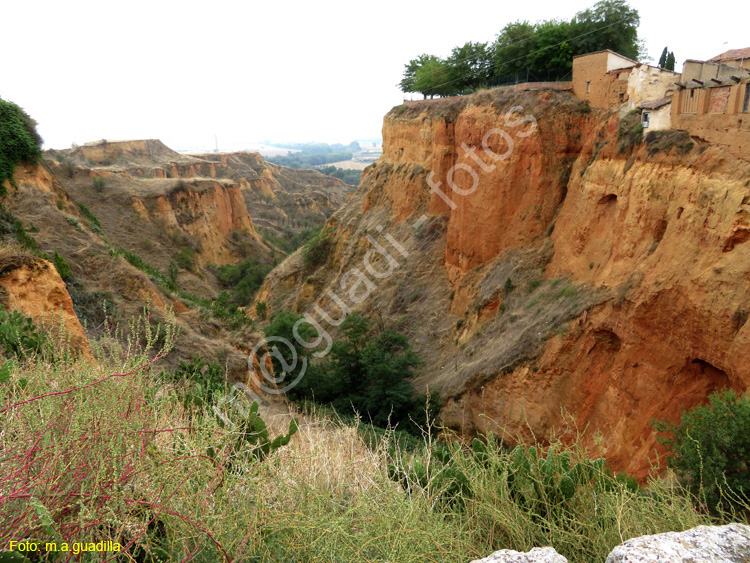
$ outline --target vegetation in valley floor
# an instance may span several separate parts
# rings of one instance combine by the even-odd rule
[[[326,175],[337,178],[349,185],[358,186],[361,180],[362,170],[357,170],[343,169],[330,165],[317,168],[317,170]]]
[[[300,378],[299,382],[286,393],[295,400],[307,400],[330,406],[343,416],[355,415],[379,428],[393,427],[418,435],[422,432],[418,421],[425,419],[424,411],[427,404],[430,419],[434,419],[439,409],[439,396],[416,395],[411,384],[415,369],[421,362],[410,346],[406,336],[393,330],[374,327],[370,321],[356,312],[349,315],[341,325],[342,339],[332,343],[330,352],[323,360],[314,363],[311,351],[304,348],[295,337],[295,325],[298,334],[307,341],[313,341],[319,336],[313,326],[306,323],[296,325],[303,317],[288,311],[283,311],[273,316],[265,331],[267,338],[282,337],[294,344],[295,350],[286,349],[273,358],[275,373],[283,373],[282,363],[296,366],[292,373],[286,374],[289,382]]]
[[[660,440],[670,452],[668,461],[694,495],[714,512],[728,512],[737,511],[747,515],[750,510],[750,469],[747,464],[750,454],[750,436],[747,431],[750,426],[750,397],[738,395],[731,389],[725,389],[712,394],[707,405],[699,405],[683,413],[680,424],[672,424],[662,421],[654,422],[655,429],[663,434]]]

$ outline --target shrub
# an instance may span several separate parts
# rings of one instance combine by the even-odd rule
[[[332,236],[332,228],[325,228],[315,235],[305,244],[302,255],[304,264],[307,269],[311,269],[319,266],[326,262],[332,248],[333,243]]]
[[[106,186],[106,181],[103,177],[99,176],[95,176],[93,180],[93,187],[96,191],[100,193],[103,192]]]
[[[542,284],[541,280],[537,279],[532,279],[528,284],[527,289],[528,293],[532,293]]]
[[[81,212],[88,220],[92,228],[92,231],[102,234],[102,228],[101,224],[98,219],[87,207],[87,206],[81,203],[77,203],[78,207]]]
[[[64,171],[67,177],[71,179],[75,176],[76,168],[74,164],[69,161],[66,161],[63,166]]]
[[[267,314],[267,303],[264,301],[260,301],[256,303],[255,308],[256,313],[261,320],[265,319]]]
[[[34,162],[40,158],[42,141],[36,130],[36,122],[18,106],[11,102],[0,99],[0,185],[7,180],[12,178],[16,165],[23,161]]]
[[[34,238],[27,233],[21,221],[15,220],[14,223],[14,231],[17,242],[23,247],[32,252],[38,255],[39,251],[38,246]]]
[[[382,428],[393,426],[419,435],[421,431],[418,425],[427,418],[432,420],[439,409],[439,399],[416,395],[410,381],[414,374],[414,368],[422,362],[411,348],[405,336],[395,331],[372,329],[369,320],[354,312],[340,325],[344,338],[334,343],[326,362],[308,366],[307,351],[295,338],[293,327],[302,317],[289,312],[284,312],[271,319],[271,324],[266,329],[266,336],[284,337],[294,348],[293,352],[287,347],[279,352],[287,366],[296,365],[292,371],[287,370],[287,385],[301,375],[301,380],[287,392],[292,398],[313,400],[323,404],[330,404],[342,415],[357,413],[372,424]],[[310,341],[317,336],[315,328],[303,322],[297,330],[303,340]],[[274,357],[274,368],[276,375],[284,372],[282,362]],[[426,405],[430,415],[424,414]]]
[[[73,227],[76,231],[83,232],[83,228],[82,227],[76,218],[72,217],[66,217],[67,222]]]
[[[177,385],[178,394],[185,409],[194,414],[199,413],[214,404],[219,397],[226,392],[226,383],[222,366],[216,363],[203,360],[200,356],[196,355],[191,361],[179,361],[178,368],[173,371],[163,372],[162,378]]]
[[[182,247],[177,253],[174,258],[174,260],[180,268],[187,270],[193,270],[194,266],[194,254],[192,250],[187,247]]]
[[[72,273],[70,267],[65,258],[60,255],[57,251],[55,251],[53,261],[56,268],[61,278],[66,281],[70,278]]]
[[[641,143],[643,139],[643,128],[641,120],[641,114],[640,110],[633,110],[623,117],[618,124],[617,133],[619,142],[618,149],[620,153],[624,153],[628,151],[633,147]]]
[[[750,496],[750,469],[747,462],[750,457],[750,398],[738,395],[729,388],[712,394],[707,405],[697,406],[683,413],[679,424],[672,424],[662,421],[654,421],[654,427],[658,431],[672,436],[663,436],[658,439],[669,451],[669,464],[688,485],[692,492],[707,503],[713,511],[723,502],[731,507],[747,509]]]
[[[170,281],[175,285],[178,277],[179,269],[177,263],[173,260],[169,262],[168,271],[168,277]]]
[[[267,275],[271,270],[272,266],[262,262],[256,258],[249,258],[237,264],[220,266],[216,271],[216,275],[220,283],[225,287],[231,289],[231,301],[243,305],[245,305],[251,302],[257,291],[261,286]]]
[[[226,291],[222,291],[211,306],[211,311],[214,317],[227,322],[230,329],[238,329],[244,326],[251,326],[254,324],[251,318],[240,308],[238,304],[232,301],[230,293]]]
[[[551,545],[571,561],[603,561],[614,546],[644,530],[654,533],[693,526],[709,520],[693,510],[687,497],[668,485],[653,480],[648,489],[641,489],[631,477],[612,474],[604,458],[592,459],[579,447],[556,443],[548,447],[521,445],[511,448],[490,433],[486,440],[475,439],[469,449],[456,443],[432,442],[424,451],[409,458],[392,459],[387,468],[390,478],[400,483],[411,496],[424,496],[437,510],[457,519],[474,531],[474,542],[488,541],[496,549],[501,547],[523,551],[539,545]]]
[[[47,340],[46,334],[38,329],[30,318],[24,316],[16,310],[10,313],[0,307],[0,353],[6,358],[23,359],[29,354],[41,354],[44,350]]]

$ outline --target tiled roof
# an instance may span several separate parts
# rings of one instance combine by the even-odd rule
[[[663,99],[652,100],[643,102],[638,105],[642,109],[657,109],[671,103],[672,98],[661,98]]]
[[[750,59],[750,47],[746,48],[740,49],[735,49],[729,50],[708,60],[708,62],[718,62],[735,60],[742,59]]]

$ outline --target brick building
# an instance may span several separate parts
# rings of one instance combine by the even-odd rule
[[[592,107],[601,108],[620,106],[635,110],[642,103],[661,99],[671,96],[675,85],[679,81],[680,73],[637,62],[609,50],[577,56],[573,58],[573,91],[576,96],[589,102]]]
[[[687,130],[690,134],[722,146],[735,155],[746,159],[750,157],[750,73],[750,67],[742,67],[724,63],[720,59],[724,54],[707,61],[689,60],[685,62],[682,77],[674,97],[671,109],[672,128]],[[742,50],[734,50],[727,53],[735,53]]]

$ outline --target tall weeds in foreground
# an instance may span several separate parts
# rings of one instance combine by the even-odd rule
[[[460,562],[482,557],[499,548],[526,550],[539,545],[552,545],[574,562],[603,561],[611,548],[630,537],[709,523],[711,519],[694,509],[686,492],[669,481],[655,481],[646,489],[635,490],[612,478],[606,487],[598,486],[604,473],[582,480],[563,506],[544,494],[532,503],[521,502],[509,479],[514,453],[500,448],[487,448],[479,458],[463,447],[446,445],[438,459],[432,436],[418,452],[400,451],[389,434],[367,447],[355,427],[315,412],[305,414],[290,442],[262,461],[238,447],[237,432],[219,425],[212,410],[185,409],[179,390],[154,374],[156,364],[172,344],[173,330],[154,330],[144,318],[131,326],[133,337],[121,344],[117,333],[101,340],[96,350],[97,362],[87,362],[58,351],[53,362],[33,357],[13,367],[9,381],[0,386],[0,550],[12,540],[83,542],[116,541],[123,546],[123,553],[57,554],[56,560],[180,561],[359,562]],[[286,433],[291,415],[280,405],[263,408],[271,436]],[[424,480],[393,480],[393,466],[407,477],[418,461],[424,468]],[[586,460],[582,450],[558,445],[556,456],[567,455],[571,462]],[[462,476],[462,487],[451,486],[458,473]]]

